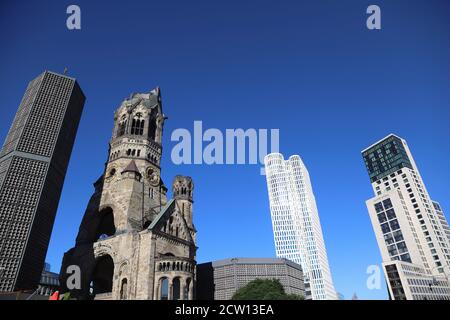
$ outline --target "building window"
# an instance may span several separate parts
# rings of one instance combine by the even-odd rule
[[[384,208],[387,209],[391,208],[392,207],[392,203],[390,199],[387,199],[383,201]]]
[[[379,222],[382,223],[387,221],[387,219],[385,213],[381,212],[383,213],[379,213],[378,216],[377,214]]]
[[[127,280],[125,277],[122,281],[120,295],[120,299],[122,300],[126,300],[127,298]]]
[[[395,219],[389,222],[390,226],[393,231],[399,229],[400,227],[397,220]]]
[[[404,239],[401,231],[400,230],[396,230],[398,231],[393,232],[393,234],[395,241],[402,241]]]
[[[381,202],[377,203],[375,205],[376,212],[378,213],[383,211],[383,207],[381,203]]]
[[[137,118],[135,118],[132,120],[131,133],[133,135],[143,135],[145,120],[142,120],[140,119],[141,115],[139,114],[137,114]]]
[[[402,261],[409,262],[411,263],[412,262],[409,254],[407,253],[400,256],[400,257]]]
[[[174,280],[173,278],[173,283],[172,287],[173,293],[173,300],[180,300],[181,294],[181,290],[180,292],[181,287],[180,282],[180,278],[175,278]]]
[[[160,298],[162,300],[168,300],[169,287],[169,283],[168,278],[163,278],[161,281]]]
[[[387,218],[389,219],[389,220],[394,218],[396,217],[395,213],[393,209],[390,209],[386,211]]]
[[[381,225],[381,227],[383,234],[385,234],[391,231],[390,230],[388,223],[385,223]]]

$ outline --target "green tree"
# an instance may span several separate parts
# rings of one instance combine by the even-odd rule
[[[255,279],[247,284],[247,285],[241,288],[233,295],[232,300],[304,300],[303,296],[292,294],[286,294],[283,287],[278,279]]]

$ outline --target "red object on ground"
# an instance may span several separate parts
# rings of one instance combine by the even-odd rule
[[[59,291],[55,291],[50,297],[49,300],[59,300]]]

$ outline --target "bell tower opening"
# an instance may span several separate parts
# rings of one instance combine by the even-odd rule
[[[97,229],[95,237],[95,241],[100,240],[109,237],[115,234],[116,230],[116,228],[114,222],[114,218],[113,211],[109,206],[98,213],[100,217],[99,218],[100,220]]]

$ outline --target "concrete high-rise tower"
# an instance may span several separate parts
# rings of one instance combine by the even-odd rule
[[[395,135],[391,134],[361,152],[370,178],[375,196],[366,202],[372,224],[382,256],[384,270],[390,294],[396,300],[408,299],[415,300],[450,299],[450,288],[449,284],[450,268],[450,244],[449,237],[450,231],[447,221],[439,204],[431,199],[411,153],[405,140]]]
[[[338,298],[333,284],[317,208],[308,171],[299,156],[293,155],[286,162],[280,153],[273,153],[265,156],[265,166],[275,244],[277,257],[286,258],[301,265],[303,269],[304,275],[306,298],[316,300],[334,300]]]
[[[29,83],[6,139],[0,154],[0,291],[28,290],[37,288],[44,265],[48,245],[68,164],[85,100],[85,96],[74,78],[46,71]]]

